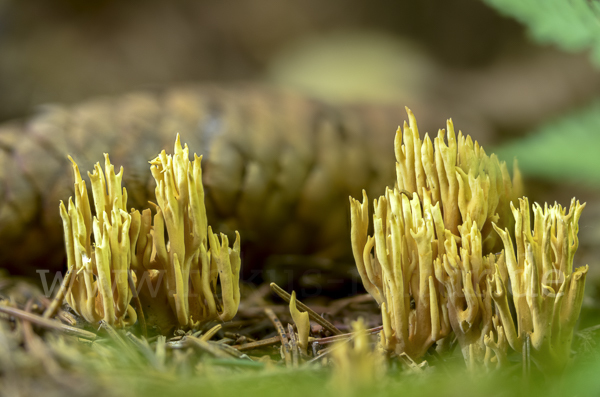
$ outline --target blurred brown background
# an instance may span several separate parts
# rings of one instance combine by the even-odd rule
[[[399,101],[411,107],[416,113],[439,114],[434,120],[420,121],[430,131],[442,126],[445,119],[451,115],[459,127],[483,141],[499,130],[515,134],[526,130],[551,114],[561,112],[584,102],[598,91],[600,80],[584,56],[572,56],[530,44],[521,26],[476,0],[388,1],[345,0],[286,2],[277,0],[219,1],[100,0],[91,2],[78,0],[1,0],[0,5],[0,120],[26,115],[37,105],[49,102],[74,102],[96,95],[115,94],[138,89],[154,88],[192,81],[261,81],[302,88],[316,96],[357,101]],[[329,80],[350,67],[354,74],[343,75],[345,83],[328,84]]]
[[[0,120],[26,116],[39,105],[51,102],[74,103],[96,95],[113,95],[135,90],[154,89],[189,82],[254,82],[285,87],[332,102],[400,103],[411,107],[417,116],[422,132],[435,132],[451,116],[456,126],[486,145],[492,145],[524,134],[542,121],[581,106],[600,93],[600,76],[592,67],[585,54],[569,54],[531,44],[523,27],[476,0],[425,0],[421,1],[361,0],[296,1],[264,0],[230,1],[84,0],[0,0]],[[565,205],[574,194],[593,203],[587,211],[598,218],[598,193],[582,188],[533,181],[528,183],[532,201],[558,200]],[[598,232],[582,218],[583,227]],[[398,124],[405,119],[405,114],[398,114]]]

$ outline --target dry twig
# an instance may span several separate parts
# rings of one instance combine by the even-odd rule
[[[308,313],[311,320],[317,323],[335,335],[340,335],[344,333],[341,331],[331,323],[322,317],[307,306],[298,300],[297,299],[296,304],[299,309]],[[289,303],[291,299],[291,295],[285,291],[275,283],[271,283],[270,286],[272,291],[282,298],[285,302]]]
[[[265,308],[264,311],[271,321],[279,334],[279,337],[281,341],[285,362],[287,367],[290,367],[292,363],[292,360],[290,352],[290,348],[286,334],[283,326],[273,310],[269,308]]]
[[[70,326],[66,325],[54,320],[44,318],[24,311],[19,309],[0,305],[0,312],[4,313],[23,320],[28,321],[35,325],[59,331],[71,335],[79,337],[84,339],[93,340],[97,337],[94,333]]]
[[[271,346],[281,342],[281,338],[278,336],[273,337],[257,341],[233,346],[232,347],[240,351],[243,351],[255,349],[263,347]]]
[[[72,273],[70,268],[66,273],[62,283],[59,290],[48,308],[43,312],[43,318],[52,318],[55,316],[63,302],[66,294],[72,285],[71,278],[72,280]]]

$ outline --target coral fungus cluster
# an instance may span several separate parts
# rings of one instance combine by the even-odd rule
[[[202,181],[201,157],[194,156],[194,161],[190,163],[188,146],[182,148],[178,135],[173,155],[167,155],[164,151],[151,162],[151,172],[157,182],[155,212],[153,219],[151,210],[127,212],[127,190],[121,188],[122,169],[117,175],[105,154],[105,173],[97,163],[93,173],[89,173],[96,216],[92,216],[86,185],[76,164],[72,159],[75,178],[75,204],[70,198],[67,210],[61,201],[60,210],[63,221],[68,267],[72,274],[71,287],[66,296],[69,306],[91,323],[103,320],[112,325],[127,325],[136,322],[136,313],[129,304],[134,293],[138,294],[148,322],[162,329],[168,329],[175,326],[190,327],[196,323],[212,319],[229,320],[236,314],[240,299],[239,287],[240,253],[239,234],[230,249],[227,236],[214,234],[207,222]],[[222,303],[215,297],[218,283],[221,291]]]
[[[369,236],[369,205],[365,191],[362,203],[350,197],[352,248],[357,268],[366,289],[380,305],[383,324],[379,343],[384,350],[418,360],[432,347],[442,350],[457,342],[468,367],[499,368],[507,363],[510,350],[521,353],[524,348],[539,367],[549,372],[562,370],[569,360],[573,331],[582,303],[587,266],[573,270],[573,259],[578,246],[578,222],[584,206],[573,200],[568,210],[558,205],[534,206],[532,219],[528,198],[521,198],[522,184],[516,163],[512,179],[506,165],[460,132],[456,135],[451,120],[433,141],[427,135],[421,140],[414,115],[408,108],[409,122],[395,134],[396,184],[373,202],[372,232]],[[201,156],[190,162],[188,146],[182,147],[178,136],[173,155],[163,152],[150,162],[152,175],[156,181],[154,215],[151,209],[127,211],[127,191],[121,187],[122,169],[117,175],[106,154],[104,173],[98,163],[89,175],[92,185],[94,217],[85,184],[74,161],[75,201],[69,200],[68,209],[61,203],[60,209],[64,227],[71,286],[65,296],[69,305],[89,322],[103,321],[120,326],[131,325],[141,315],[164,331],[176,326],[187,329],[207,320],[229,320],[235,316],[239,303],[240,243],[238,234],[232,248],[226,235],[217,236],[208,225],[202,183]],[[310,327],[309,314],[298,310],[294,293],[290,300],[290,311],[298,330],[299,353],[308,355]],[[377,361],[367,351],[363,334],[356,339],[356,354]],[[338,361],[344,365],[349,360],[340,349]],[[139,299],[137,312],[129,305],[133,298]]]
[[[89,322],[97,322],[102,319],[110,324],[134,323],[137,319],[135,312],[129,305],[132,295],[128,282],[131,253],[131,246],[135,246],[136,235],[131,239],[130,230],[132,215],[127,213],[127,191],[121,188],[122,171],[116,174],[107,154],[105,160],[105,176],[98,162],[92,174],[88,173],[91,182],[96,216],[92,216],[86,184],[82,179],[77,164],[72,160],[75,179],[75,203],[69,198],[68,209],[60,202],[60,212],[63,222],[68,268],[72,275],[72,285],[66,296],[66,300],[72,308]]]
[[[577,247],[577,223],[583,206],[574,200],[568,213],[559,205],[534,208],[534,228],[532,232],[527,199],[520,199],[520,210],[513,205],[521,194],[520,175],[516,166],[511,180],[505,163],[500,162],[495,155],[488,156],[481,147],[468,136],[456,135],[451,120],[447,124],[447,131],[441,130],[433,141],[427,136],[421,141],[414,116],[408,108],[409,122],[397,131],[395,143],[397,178],[396,186],[374,201],[373,235],[368,235],[369,225],[368,200],[365,192],[362,203],[351,198],[351,234],[354,257],[365,288],[381,306],[383,321],[381,344],[386,350],[420,359],[435,342],[440,349],[456,338],[469,368],[479,363],[494,368],[505,363],[509,347],[520,352],[526,338],[531,338],[532,358],[542,366],[559,369],[568,361],[573,328],[580,311],[587,267],[573,271],[573,257]],[[518,316],[513,319],[508,302],[509,290]],[[516,257],[511,234],[517,242]]]

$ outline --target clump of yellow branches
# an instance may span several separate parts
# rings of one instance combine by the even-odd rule
[[[369,235],[369,205],[365,191],[362,202],[351,198],[351,241],[355,261],[365,288],[381,306],[383,328],[380,334],[380,346],[386,351],[418,360],[435,344],[440,351],[457,341],[468,368],[499,368],[508,362],[509,349],[530,352],[530,358],[546,371],[561,371],[569,361],[573,330],[582,305],[587,266],[573,270],[573,259],[578,246],[578,222],[585,205],[573,200],[569,208],[534,205],[532,219],[528,198],[522,198],[522,182],[516,163],[512,179],[505,163],[489,155],[471,138],[455,131],[451,121],[432,141],[427,134],[422,141],[414,115],[407,109],[409,122],[397,131],[395,142],[397,184],[373,202],[373,235]],[[156,182],[154,216],[151,209],[127,211],[127,191],[121,187],[123,169],[117,175],[106,154],[104,172],[98,163],[89,175],[92,187],[94,216],[86,187],[74,160],[75,200],[61,207],[71,284],[65,297],[69,305],[89,322],[104,321],[112,325],[125,326],[135,322],[140,313],[132,309],[131,300],[137,298],[147,320],[165,331],[175,325],[186,329],[208,320],[228,321],[235,316],[239,305],[240,242],[238,233],[231,248],[226,234],[216,235],[207,223],[200,156],[190,161],[188,145],[182,147],[178,135],[172,156],[164,151],[149,163]],[[298,345],[302,354],[308,354],[310,326],[308,314],[298,310],[294,294],[290,300],[290,311],[298,330]],[[355,350],[339,350],[337,359],[340,367],[350,362],[353,354],[378,363],[380,358],[365,351],[364,326],[358,324]]]
[[[176,324],[185,329],[201,322],[216,319],[227,321],[235,316],[239,303],[240,240],[238,233],[232,248],[226,235],[216,235],[207,223],[202,180],[201,157],[194,155],[193,162],[189,160],[189,148],[182,147],[178,135],[172,156],[163,151],[151,163],[151,171],[157,184],[154,218],[150,209],[127,212],[127,192],[121,185],[123,168],[117,175],[106,154],[104,174],[98,162],[93,173],[88,173],[91,182],[95,213],[93,217],[85,181],[81,177],[77,164],[72,159],[75,178],[75,202],[69,199],[68,210],[61,201],[60,211],[63,222],[68,265],[72,280],[66,298],[69,305],[86,320],[93,323],[103,320],[112,325],[123,326],[136,322],[136,313],[130,304],[135,288],[150,324],[165,330]],[[221,291],[222,302],[216,296],[218,283]]]
[[[522,193],[521,180],[516,163],[512,179],[505,164],[494,155],[488,156],[478,143],[460,133],[456,136],[452,122],[448,120],[447,131],[441,129],[433,142],[427,135],[421,140],[414,115],[407,109],[410,121],[397,131],[395,143],[397,178],[396,186],[374,201],[373,235],[368,235],[369,219],[367,194],[363,192],[363,203],[351,198],[351,235],[354,257],[365,288],[381,306],[383,321],[381,344],[386,350],[418,359],[435,343],[440,350],[456,337],[468,367],[482,364],[493,369],[505,363],[509,347],[520,352],[526,340],[531,344],[532,358],[542,367],[561,370],[568,362],[573,329],[580,312],[587,266],[573,271],[573,259],[577,246],[578,219],[584,206],[574,200],[568,213],[559,205],[534,208],[534,228],[532,232],[527,198],[521,199],[519,210],[513,204]],[[513,319],[508,302],[510,284],[517,318]],[[511,235],[517,242],[516,257]]]

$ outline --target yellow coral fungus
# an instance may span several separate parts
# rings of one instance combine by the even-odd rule
[[[164,151],[151,162],[151,170],[157,184],[155,191],[158,204],[153,227],[154,254],[146,267],[165,272],[165,282],[159,285],[165,293],[180,326],[186,326],[191,323],[211,319],[229,320],[235,316],[240,301],[239,280],[240,264],[240,241],[237,232],[234,246],[230,248],[227,236],[222,233],[220,239],[207,224],[206,211],[204,204],[204,192],[202,182],[201,157],[194,155],[194,161],[190,163],[188,146],[182,148],[178,134],[173,155],[167,155]],[[216,291],[217,281],[221,281],[222,303],[220,310],[214,295]],[[163,234],[166,227],[168,241]]]
[[[88,173],[92,187],[96,216],[92,216],[86,184],[82,179],[77,164],[71,158],[75,180],[75,205],[70,197],[67,210],[61,201],[60,206],[60,213],[63,223],[68,269],[74,274],[71,288],[66,295],[66,300],[72,308],[89,322],[96,322],[103,320],[112,325],[133,324],[136,320],[136,313],[129,305],[132,295],[128,282],[131,256],[129,231],[131,222],[131,215],[126,212],[127,194],[125,189],[121,189],[122,170],[116,175],[114,171],[114,166],[110,163],[109,156],[105,155],[105,176],[98,162],[92,174]]]
[[[440,295],[435,277],[434,260],[437,253],[436,227],[444,227],[438,204],[432,206],[428,195],[424,196],[423,206],[415,193],[411,200],[397,189],[392,190],[388,189],[386,195],[375,201],[374,228],[374,237],[366,237],[366,228],[361,235],[353,226],[353,234],[357,235],[356,240],[367,240],[360,258],[368,282],[375,291],[375,298],[380,300],[383,320],[382,343],[385,348],[399,354],[405,353],[414,359],[421,357],[434,342],[448,334],[450,330],[444,297]],[[366,193],[362,205],[357,201],[352,201],[352,207],[355,214],[362,208],[366,210]],[[359,251],[360,247],[355,247],[355,252]],[[375,256],[370,253],[374,248]]]
[[[381,305],[383,324],[381,342],[385,349],[417,359],[437,340],[453,331],[469,368],[484,363],[489,369],[507,363],[508,346],[521,353],[524,343],[530,343],[532,359],[543,369],[559,372],[568,363],[573,330],[581,308],[587,266],[573,270],[573,258],[578,246],[578,221],[584,206],[573,200],[568,212],[559,205],[542,207],[535,205],[532,232],[529,205],[527,198],[519,199],[520,206],[517,210],[512,203],[521,189],[518,169],[511,181],[504,163],[499,163],[494,154],[488,157],[479,145],[460,133],[456,139],[451,121],[448,122],[448,144],[444,140],[445,133],[441,130],[433,144],[427,136],[421,143],[413,113],[408,111],[410,123],[405,123],[403,135],[398,130],[395,143],[397,162],[397,185],[374,202],[374,235],[368,236],[368,207],[366,193],[361,203],[351,198],[351,238],[355,260],[365,288]],[[510,291],[516,313],[514,318],[508,301]],[[513,225],[516,253],[508,226]]]
[[[573,270],[573,259],[578,246],[578,222],[584,206],[573,199],[568,212],[560,205],[546,206],[542,209],[538,204],[534,205],[534,227],[532,232],[529,201],[525,198],[520,200],[520,208],[511,207],[516,221],[515,229],[516,253],[508,229],[503,230],[496,228],[504,243],[506,252],[506,264],[499,264],[491,281],[492,297],[496,303],[506,331],[506,336],[511,347],[517,351],[521,351],[526,338],[530,338],[532,359],[542,368],[552,371],[560,371],[569,361],[573,330],[580,313],[588,267],[584,266]],[[516,315],[516,329],[508,302],[508,285],[503,273],[508,273]]]
[[[368,236],[368,212],[367,195],[363,192],[363,203],[351,198],[351,237],[354,257],[365,288],[381,305],[384,329],[381,334],[382,344],[388,350],[407,354],[414,359],[421,357],[434,342],[448,335],[451,327],[458,333],[467,362],[477,357],[483,360],[485,351],[485,337],[498,332],[492,322],[491,298],[485,297],[487,289],[485,278],[495,264],[496,256],[483,256],[500,242],[492,228],[492,222],[503,222],[510,203],[521,190],[518,170],[511,182],[505,163],[500,163],[495,155],[488,156],[477,143],[459,133],[457,139],[452,122],[448,121],[448,137],[443,129],[432,142],[427,135],[421,142],[414,114],[407,109],[410,121],[397,131],[395,143],[397,183],[394,189],[387,189],[385,195],[374,201],[374,236]]]
[[[397,184],[398,190],[421,195],[422,190],[426,189],[430,192],[433,204],[439,202],[444,221],[445,228],[458,235],[460,226],[469,215],[482,232],[484,250],[491,250],[502,245],[497,243],[497,237],[492,228],[491,222],[510,222],[510,203],[522,195],[522,183],[518,168],[514,167],[514,177],[510,179],[506,163],[500,162],[494,153],[489,157],[480,145],[469,136],[464,136],[461,132],[456,136],[452,120],[447,120],[447,130],[439,130],[437,137],[432,141],[427,134],[421,142],[415,115],[407,108],[409,123],[404,122],[403,130],[398,128],[395,141]]]
[[[155,191],[158,204],[153,220],[151,210],[126,212],[127,192],[121,189],[122,169],[117,175],[106,154],[106,179],[97,163],[94,173],[90,174],[96,215],[93,220],[85,183],[81,178],[77,165],[73,162],[75,177],[75,205],[70,199],[68,211],[61,202],[60,208],[64,227],[69,269],[75,273],[73,284],[67,296],[67,302],[88,321],[95,322],[103,319],[110,324],[124,325],[134,323],[137,315],[128,304],[132,297],[128,282],[131,275],[151,325],[155,325],[164,331],[177,325],[185,328],[199,322],[216,319],[227,321],[234,317],[240,302],[239,277],[241,263],[239,234],[231,248],[226,235],[217,236],[207,223],[202,182],[201,157],[194,155],[194,161],[190,163],[188,147],[183,148],[177,135],[174,155],[167,155],[164,151],[151,162],[151,171],[157,183]],[[216,298],[217,288],[220,284],[222,302]]]
[[[307,354],[308,344],[309,339],[310,327],[309,314],[306,312],[301,312],[297,309],[296,302],[296,295],[295,291],[292,291],[291,297],[289,305],[291,315],[294,322],[298,331],[298,342],[301,349],[304,354]]]
[[[484,362],[490,367],[492,358],[501,365],[506,354],[506,346],[503,329],[493,311],[493,301],[488,289],[487,277],[494,271],[496,264],[503,267],[504,261],[504,253],[483,255],[482,248],[481,234],[476,224],[467,215],[467,221],[460,226],[461,244],[459,248],[456,238],[448,232],[446,242],[444,255],[437,258],[435,262],[436,276],[446,290],[448,313],[450,324],[460,346],[467,365],[471,369]]]

